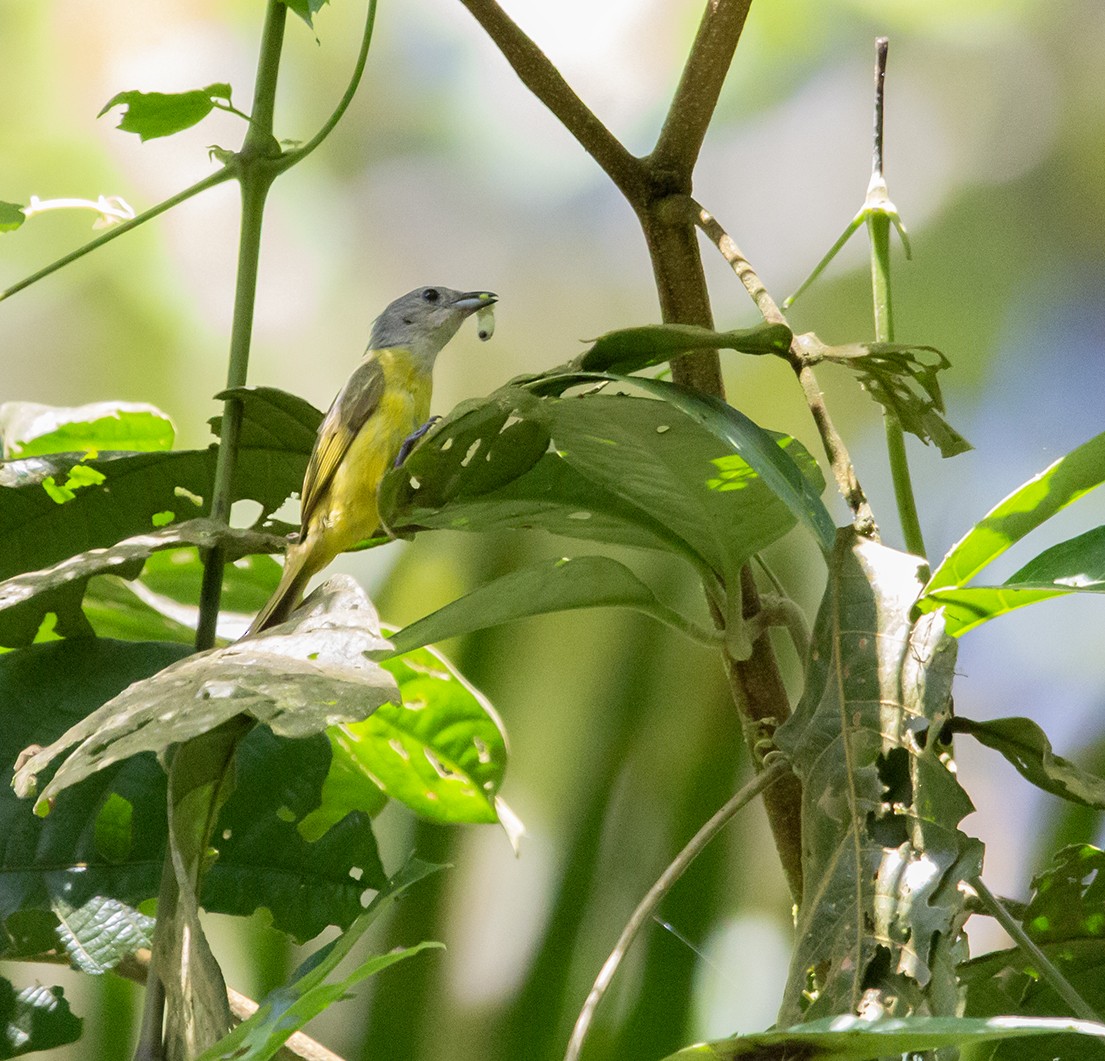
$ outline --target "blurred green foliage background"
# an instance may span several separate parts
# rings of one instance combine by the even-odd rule
[[[978,448],[950,462],[911,444],[925,539],[936,558],[1000,496],[1105,425],[1105,10],[1097,0],[760,0],[753,9],[697,173],[696,196],[727,227],[779,300],[797,285],[859,207],[869,178],[872,38],[890,36],[886,168],[891,194],[913,235],[914,262],[897,261],[894,288],[899,339],[938,345],[955,365],[944,381],[950,419]],[[449,947],[401,965],[311,1028],[344,1058],[558,1058],[587,989],[633,906],[670,859],[748,771],[720,662],[638,616],[602,613],[532,620],[447,647],[503,714],[513,749],[504,795],[528,826],[519,860],[497,828],[439,829],[387,811],[380,840],[393,865],[410,851],[455,865],[412,896],[376,947],[439,938]],[[632,214],[586,155],[517,81],[461,5],[443,0],[382,1],[365,83],[349,114],[320,151],[278,183],[268,206],[250,381],[291,389],[324,408],[357,361],[374,315],[397,294],[427,282],[499,292],[497,336],[484,347],[467,328],[438,362],[435,409],[575,355],[583,338],[659,318],[646,253]],[[262,5],[244,0],[60,0],[32,5],[0,0],[0,76],[6,107],[0,130],[0,199],[121,196],[141,211],[209,172],[208,145],[238,146],[241,122],[218,112],[192,131],[143,145],[95,114],[118,90],[177,91],[226,80],[248,110]],[[67,405],[112,398],[154,402],[176,419],[179,446],[205,445],[225,371],[236,250],[237,194],[224,185],[0,305],[1,398]],[[691,1039],[768,1026],[774,1018],[789,946],[789,902],[760,811],[742,817],[677,885],[602,1008],[589,1057],[657,1057]],[[969,636],[961,647],[958,710],[977,718],[1024,713],[1042,723],[1062,753],[1098,770],[1105,762],[1100,601],[1070,599],[1014,614]],[[503,5],[548,52],[577,91],[634,151],[649,150],[702,9],[699,0],[511,0]],[[547,537],[434,535],[344,559],[393,622],[408,622],[514,564],[568,548]],[[1094,839],[1101,824],[1091,816],[1063,816],[992,754],[963,745],[960,773],[979,810],[964,826],[987,842],[990,887],[1018,897],[1055,838]],[[305,141],[334,106],[352,65],[364,5],[335,0],[309,29],[290,19],[277,120],[282,136]],[[792,324],[837,342],[871,337],[866,251],[860,240],[792,310]],[[7,971],[19,982],[64,980],[88,1031],[82,1043],[52,1055],[60,1061],[123,1058],[136,989],[28,968]],[[877,409],[844,375],[821,378],[889,543],[899,543]],[[761,424],[817,443],[787,367],[768,358],[726,361],[729,399]],[[231,984],[255,998],[280,982],[295,960],[260,915],[244,927],[216,918],[211,932]],[[56,211],[0,239],[0,288],[88,239],[91,214]],[[797,531],[769,559],[812,615],[824,573]],[[748,326],[756,315],[726,265],[705,247],[718,326]],[[691,572],[651,557],[621,555],[672,602],[697,599]],[[1053,522],[1054,541],[1105,520],[1105,506],[1092,498]],[[1002,941],[990,924],[971,923],[976,953]],[[1008,557],[1009,573],[1050,541],[1033,540]],[[792,654],[779,642],[791,689],[799,687]]]

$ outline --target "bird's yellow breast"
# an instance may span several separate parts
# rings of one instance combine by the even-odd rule
[[[376,493],[384,474],[391,468],[404,441],[428,418],[432,388],[432,377],[406,349],[395,348],[377,351],[374,355],[384,373],[384,387],[379,403],[352,440],[347,451],[335,471],[324,498],[311,522],[322,534],[308,534],[308,539],[315,539],[321,552],[328,554],[324,563],[380,530]]]

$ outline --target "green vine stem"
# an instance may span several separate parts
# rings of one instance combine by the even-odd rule
[[[1007,932],[1017,946],[1031,962],[1035,970],[1056,992],[1067,1004],[1075,1015],[1081,1019],[1097,1022],[1102,1019],[1047,957],[1039,947],[1027,934],[1020,923],[1013,918],[1004,905],[990,890],[978,876],[969,882],[984,906]]]
[[[875,336],[878,342],[894,342],[894,333],[890,271],[890,213],[884,207],[889,201],[883,168],[885,74],[888,46],[888,39],[881,37],[876,40],[874,135],[872,176],[865,205],[865,212],[871,250],[871,267]],[[905,544],[908,551],[922,558],[927,556],[919,520],[906,451],[903,428],[897,418],[890,411],[883,411],[889,461],[897,506]]]
[[[709,819],[667,867],[638,905],[624,927],[613,949],[601,969],[576,1021],[565,1055],[565,1061],[578,1061],[595,1012],[625,955],[642,928],[653,915],[658,905],[694,860],[725,825],[756,797],[790,774],[790,767],[782,760],[765,765],[764,770],[746,784]]]

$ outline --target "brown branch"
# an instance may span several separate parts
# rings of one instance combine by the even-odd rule
[[[690,178],[746,20],[752,0],[708,0],[700,26],[656,144],[649,158],[651,169],[680,174],[687,186],[677,190],[690,191]]]

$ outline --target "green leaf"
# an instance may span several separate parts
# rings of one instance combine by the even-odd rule
[[[1105,780],[1081,769],[1061,756],[1055,755],[1044,731],[1029,718],[1015,717],[979,722],[957,715],[948,721],[947,732],[968,734],[1001,754],[1030,782],[1045,791],[1074,803],[1105,809]]]
[[[691,636],[695,635],[693,623],[657,599],[654,592],[621,563],[602,556],[551,559],[505,575],[467,594],[410,625],[391,637],[396,656],[410,649],[526,617],[574,609],[615,606],[635,608]],[[710,631],[697,632],[697,640],[710,639]]]
[[[1072,594],[1105,592],[1105,527],[1099,527],[1043,551],[1000,586],[971,586],[931,591],[920,600],[918,610],[925,612],[943,606],[949,633],[959,636],[992,619],[1029,604]]]
[[[203,574],[203,563],[198,550],[193,547],[153,553],[147,560],[139,581],[152,593],[180,605],[198,608]],[[252,614],[262,607],[278,584],[282,568],[268,553],[252,552],[229,562],[224,570],[221,606],[223,611]]]
[[[54,911],[58,919],[58,937],[72,965],[83,972],[98,975],[115,968],[121,960],[141,948],[150,948],[152,941],[154,919],[140,913],[119,900],[102,896],[94,896],[77,908],[60,899],[55,900]]]
[[[87,550],[112,546],[124,539],[152,531],[155,516],[171,510],[179,523],[208,514],[216,454],[214,448],[204,451],[173,451],[78,462],[72,455],[35,457],[0,464],[0,535],[6,546],[0,553],[0,581],[25,572],[42,570]],[[246,498],[259,502],[264,520],[301,486],[308,455],[280,440],[268,445],[246,446],[241,449],[233,483],[235,500]],[[34,603],[0,613],[0,645],[30,644],[47,613],[57,613],[59,634],[87,635],[88,628],[79,610],[81,587],[75,583],[69,589],[36,597]],[[50,495],[49,484],[69,479],[78,472],[91,473],[99,481],[75,489],[66,487],[72,498],[61,505]]]
[[[287,7],[302,19],[308,26],[313,28],[313,16],[318,13],[329,0],[283,0]]]
[[[964,587],[975,575],[1023,537],[1070,504],[1105,481],[1105,433],[1101,433],[1068,453],[1007,496],[953,546],[933,573],[925,588],[921,606],[927,608],[939,606],[925,599],[936,590],[952,587]]]
[[[92,576],[113,573],[134,577],[145,561],[156,552],[188,544],[209,548],[220,545],[227,549],[232,561],[242,554],[263,549],[278,549],[284,543],[270,535],[230,528],[219,522],[208,519],[195,519],[147,534],[135,536],[108,548],[93,549],[73,556],[50,568],[13,577],[0,584],[0,611],[16,607],[39,596],[52,594],[72,583],[84,583]]]
[[[215,395],[217,401],[236,397],[243,406],[240,445],[252,448],[294,452],[309,456],[315,443],[317,431],[323,420],[323,413],[308,402],[294,394],[273,387],[245,386],[225,390]],[[221,437],[222,415],[210,418],[209,423],[215,436]]]
[[[943,418],[944,405],[937,374],[951,364],[939,350],[930,346],[877,342],[828,346],[812,335],[805,335],[801,340],[811,363],[824,360],[843,365],[856,373],[864,389],[898,421],[902,428],[927,443],[934,443],[945,458],[960,454],[974,447]]]
[[[80,1037],[83,1022],[71,1012],[62,987],[30,986],[16,993],[10,982],[0,977],[0,1060],[63,1046],[77,1041]]]
[[[22,205],[4,201],[0,201],[0,232],[9,232],[18,229],[27,219]]]
[[[22,932],[13,926],[21,912],[46,911],[52,937],[60,902],[78,910],[101,895],[132,906],[158,893],[165,836],[165,775],[152,756],[140,756],[118,764],[60,794],[48,819],[37,818],[10,787],[12,766],[21,749],[33,744],[48,744],[130,684],[156,672],[191,652],[191,646],[128,643],[96,639],[51,642],[0,655],[0,836],[0,930],[0,949],[17,942]]]
[[[56,453],[120,451],[144,452],[165,451],[171,449],[176,431],[170,418],[156,407],[143,403],[114,401],[93,403],[75,407],[57,407],[28,402],[7,402],[0,405],[0,435],[4,460]]]
[[[966,1016],[971,1017],[988,1017],[1005,1020],[1000,1014],[1015,1012],[1024,1019],[1051,1018],[1068,1010],[1067,1006],[1047,981],[1040,978],[1030,959],[1018,948],[985,954],[961,966],[961,978],[966,991]],[[1077,993],[1099,1013],[1105,1012],[1105,939],[1077,939],[1041,944],[1043,952]],[[1089,1038],[1076,1038],[1052,1034],[999,1046],[986,1057],[1001,1061],[1097,1061],[1102,1055],[1102,1045]]]
[[[197,124],[219,103],[225,107],[231,100],[231,86],[225,83],[213,83],[201,89],[169,94],[154,92],[126,91],[118,93],[107,102],[96,117],[101,117],[118,104],[126,108],[118,128],[124,131],[137,133],[142,141],[174,134]]]
[[[425,819],[446,823],[497,821],[496,799],[506,768],[506,743],[501,724],[487,700],[438,653],[422,648],[383,663],[399,684],[403,700],[385,704],[365,720],[339,726],[334,753],[348,756],[386,795],[400,801]]]
[[[538,398],[516,387],[506,387],[481,404],[469,403],[431,432],[401,467],[384,478],[380,512],[395,531],[434,526],[464,529],[509,526],[536,527],[583,539],[667,549],[716,574],[726,585],[735,586],[747,558],[784,534],[795,522],[787,500],[806,514],[814,503],[824,512],[816,493],[781,446],[796,454],[806,453],[794,440],[772,437],[731,410],[732,417],[676,388],[650,380],[631,381],[671,400],[599,394],[576,398]],[[741,446],[776,481],[786,484],[786,502],[746,462]],[[609,377],[574,377],[588,382]],[[546,453],[550,438],[556,453]]]
[[[240,744],[235,754],[235,786],[222,810],[213,842],[219,859],[204,883],[201,902],[206,909],[243,916],[265,906],[271,913],[273,926],[303,943],[330,925],[349,926],[363,911],[361,899],[367,889],[379,889],[387,882],[368,817],[346,813],[331,829],[312,843],[303,837],[301,824],[317,807],[332,754],[325,734],[298,740],[279,739],[265,727],[256,727]]]
[[[789,1022],[857,1012],[868,992],[894,996],[895,1003],[940,1014],[955,1014],[958,998],[955,968],[962,956],[961,926],[967,917],[958,885],[979,873],[982,846],[954,826],[974,808],[941,757],[938,735],[950,714],[956,643],[945,636],[938,615],[912,622],[909,617],[918,589],[918,559],[841,531],[831,560],[828,583],[816,623],[803,696],[792,717],[776,732],[777,745],[787,754],[803,785],[803,863],[804,893],[797,917],[796,944],[780,1019]],[[817,970],[817,994],[806,1006],[811,970]]]
[[[914,1017],[873,1021],[853,1016],[836,1016],[787,1029],[737,1037],[732,1039],[689,1047],[670,1056],[666,1061],[725,1061],[744,1057],[762,1061],[781,1061],[796,1057],[811,1061],[870,1061],[875,1058],[917,1053],[944,1048],[1036,1036],[1052,1036],[1061,1033],[1105,1039],[1105,1025],[1066,1018],[1006,1016],[978,1019],[947,1017]]]
[[[367,909],[343,934],[314,953],[296,970],[288,984],[272,992],[262,1000],[256,1013],[217,1044],[198,1057],[196,1061],[263,1061],[272,1057],[288,1038],[334,1002],[346,996],[351,988],[364,979],[424,949],[441,945],[427,942],[398,952],[371,958],[361,964],[350,974],[336,983],[327,983],[327,978],[348,955],[365,931],[409,888],[441,867],[413,860],[382,888]]]
[[[585,371],[629,373],[670,360],[682,354],[697,350],[730,349],[749,354],[785,355],[793,337],[789,328],[781,324],[762,323],[752,328],[720,332],[692,325],[670,324],[629,328],[609,332],[598,338],[578,360],[579,367]]]
[[[1044,943],[1090,938],[1105,939],[1105,852],[1090,845],[1072,845],[1057,853],[1049,867],[1033,879],[1034,894],[1023,915],[1024,927],[1037,942]]]
[[[360,587],[346,576],[337,576],[314,593],[292,620],[260,635],[219,649],[193,655],[124,690],[26,761],[13,782],[22,797],[35,793],[38,773],[63,753],[69,752],[40,796],[35,808],[42,813],[56,794],[112,764],[145,751],[159,752],[210,731],[246,713],[283,737],[305,737],[343,721],[361,721],[381,704],[399,698],[393,678],[364,654],[390,647],[380,634],[376,618]]]

